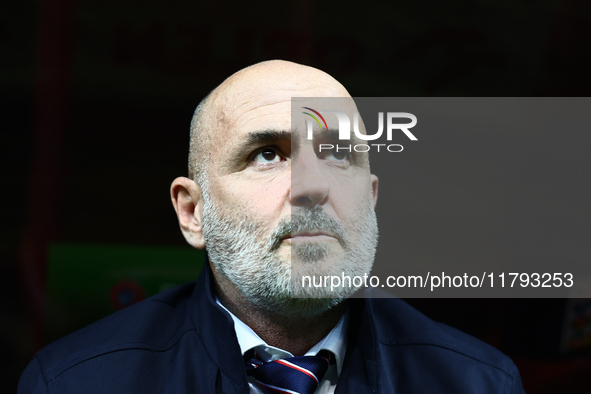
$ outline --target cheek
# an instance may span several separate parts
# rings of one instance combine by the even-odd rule
[[[360,216],[365,217],[366,212],[372,205],[371,192],[368,184],[361,181],[354,183],[338,182],[331,187],[332,203],[333,208],[341,221],[345,224],[359,220]]]
[[[264,218],[271,223],[277,220],[286,205],[286,200],[289,190],[289,182],[254,182],[251,180],[227,179],[226,182],[216,182],[216,193],[211,196],[225,206],[230,212],[243,213],[253,217]]]

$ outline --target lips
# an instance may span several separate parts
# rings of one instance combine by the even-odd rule
[[[291,216],[288,216],[282,219],[273,232],[271,250],[275,250],[281,246],[285,240],[299,239],[303,242],[310,241],[325,241],[336,240],[343,248],[348,249],[347,234],[339,223],[324,212],[323,207],[317,206],[313,208],[292,208]]]
[[[310,230],[308,231],[302,231],[291,234],[286,235],[283,239],[289,239],[299,237],[319,237],[323,236],[337,239],[336,235],[330,232],[322,230]]]

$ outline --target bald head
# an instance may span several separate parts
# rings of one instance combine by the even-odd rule
[[[315,68],[281,60],[275,60],[258,63],[236,72],[215,89],[199,104],[192,119],[189,161],[189,176],[205,187],[212,151],[239,127],[245,124],[256,122],[264,124],[266,115],[271,111],[276,112],[278,108],[289,114],[291,97],[351,97],[346,89],[336,80],[328,74]],[[289,130],[289,123],[285,127]]]

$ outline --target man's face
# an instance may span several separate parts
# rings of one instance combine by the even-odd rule
[[[318,154],[317,141],[308,141],[302,131],[291,131],[291,104],[288,93],[280,91],[266,92],[255,91],[235,101],[228,100],[219,120],[211,152],[207,184],[203,188],[204,201],[203,230],[206,246],[216,271],[227,278],[253,303],[284,315],[300,316],[320,313],[348,296],[354,289],[347,288],[332,292],[325,288],[301,288],[301,275],[362,275],[371,271],[377,240],[377,226],[373,205],[372,180],[366,155],[346,155],[329,152]],[[324,297],[333,300],[293,299],[292,295],[303,297]],[[298,92],[303,95],[317,92]]]

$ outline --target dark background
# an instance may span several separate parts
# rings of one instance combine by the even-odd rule
[[[169,200],[168,188],[175,176],[186,175],[189,121],[196,104],[231,73],[259,61],[279,58],[311,65],[326,71],[344,84],[353,96],[589,96],[591,91],[591,3],[580,0],[552,1],[494,1],[477,4],[469,0],[396,2],[304,1],[255,5],[181,0],[162,1],[39,0],[7,3],[0,17],[0,82],[2,206],[0,225],[0,336],[1,372],[6,392],[13,391],[24,367],[44,341],[41,331],[45,291],[45,266],[48,244],[59,242],[140,245],[185,245]],[[521,370],[528,393],[589,393],[591,383],[582,376],[590,371],[589,359],[580,354],[560,354],[558,345],[565,306],[565,300],[410,300],[429,316],[458,327],[490,343],[512,356]]]

